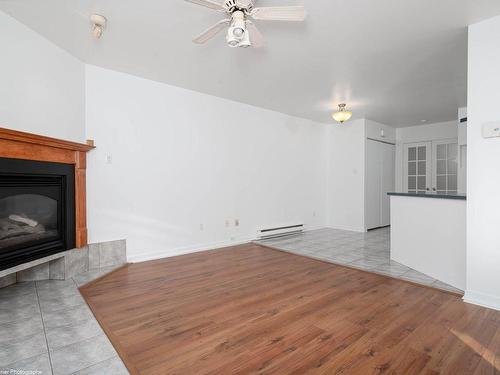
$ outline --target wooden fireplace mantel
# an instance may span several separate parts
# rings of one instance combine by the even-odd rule
[[[94,146],[68,141],[2,128],[0,128],[0,157],[7,158],[53,162],[75,165],[75,195],[76,225],[76,247],[82,247],[87,245],[86,185],[86,153],[94,148]]]

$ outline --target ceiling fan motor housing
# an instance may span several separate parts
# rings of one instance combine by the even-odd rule
[[[239,10],[243,11],[247,14],[251,13],[254,7],[254,3],[253,0],[225,0],[224,2],[224,6],[225,10],[229,13],[231,13],[237,10]]]

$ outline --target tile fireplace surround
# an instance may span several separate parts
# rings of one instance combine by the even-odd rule
[[[96,271],[110,267],[122,265],[126,263],[126,240],[113,241],[86,245],[82,248],[65,251],[57,254],[5,270],[0,271],[0,289],[18,282],[22,282],[48,280],[67,280],[88,271]]]

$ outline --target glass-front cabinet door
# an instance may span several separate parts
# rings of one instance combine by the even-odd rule
[[[458,147],[457,140],[448,140],[444,141],[433,142],[433,155],[436,155],[433,159],[433,169],[436,173],[433,173],[433,191],[442,194],[457,194],[458,188],[457,176],[458,174],[458,164],[457,160],[458,156]]]
[[[436,141],[404,144],[404,191],[411,193],[421,193],[433,191],[442,194],[448,193],[452,194],[456,194],[458,189],[457,184],[458,165],[457,160],[458,153],[457,140],[453,139]]]
[[[404,150],[405,155],[404,174],[405,177],[404,184],[405,191],[412,193],[422,193],[430,190],[432,163],[431,164],[432,149],[430,141],[420,143],[406,144]]]

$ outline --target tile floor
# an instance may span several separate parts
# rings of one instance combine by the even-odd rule
[[[80,294],[77,287],[117,267],[114,266],[87,272],[65,281],[51,280],[20,283],[0,289],[0,374],[29,373],[40,375],[68,375],[72,374],[85,375],[96,374],[117,375],[128,374],[128,372]]]
[[[389,227],[362,233],[326,228],[307,232],[297,235],[255,242],[268,246],[293,253],[369,271],[445,290],[462,293],[462,291],[390,259],[390,228]]]

